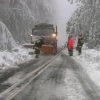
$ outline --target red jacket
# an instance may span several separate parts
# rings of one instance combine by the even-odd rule
[[[74,39],[72,37],[68,40],[67,47],[68,49],[72,49],[74,46]]]

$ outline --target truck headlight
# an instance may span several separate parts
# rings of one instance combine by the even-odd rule
[[[34,35],[31,34],[30,36],[32,37]]]
[[[53,37],[57,37],[56,36],[55,32],[54,34],[52,34]]]

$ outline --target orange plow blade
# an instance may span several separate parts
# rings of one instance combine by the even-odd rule
[[[42,45],[41,50],[43,52],[49,54],[54,54],[55,52],[55,48],[51,45]]]

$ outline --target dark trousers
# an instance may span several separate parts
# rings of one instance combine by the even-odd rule
[[[35,51],[34,54],[36,54],[35,58],[38,58],[38,56],[40,53],[40,49],[37,47],[35,47]]]
[[[35,53],[34,51],[35,54],[40,54],[40,50],[39,49],[35,49]]]
[[[78,46],[78,53],[81,54],[82,52],[82,46]]]
[[[69,56],[73,56],[73,49],[68,49],[69,55]]]

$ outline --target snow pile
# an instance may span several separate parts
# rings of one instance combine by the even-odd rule
[[[100,51],[94,50],[92,49],[88,50],[90,49],[86,50],[83,50],[83,54],[80,56],[77,57],[81,57],[81,60],[86,61],[92,64],[92,63],[95,64],[99,64],[100,60]]]
[[[4,70],[19,67],[16,65],[23,63],[24,63],[35,58],[34,57],[33,55],[29,55],[29,52],[33,52],[33,49],[27,49],[20,47],[22,46],[18,46],[12,50],[12,52],[5,51],[1,52],[0,53],[0,70]]]
[[[94,49],[85,49],[83,48],[82,52],[82,56],[81,54],[79,57],[77,52],[74,52],[74,57],[73,57],[75,61],[79,63],[81,66],[82,64],[82,67],[84,70],[88,75],[89,77],[90,75],[90,77],[95,83],[96,84],[99,86],[100,86],[100,80],[99,82],[100,78],[100,51],[98,51]]]

